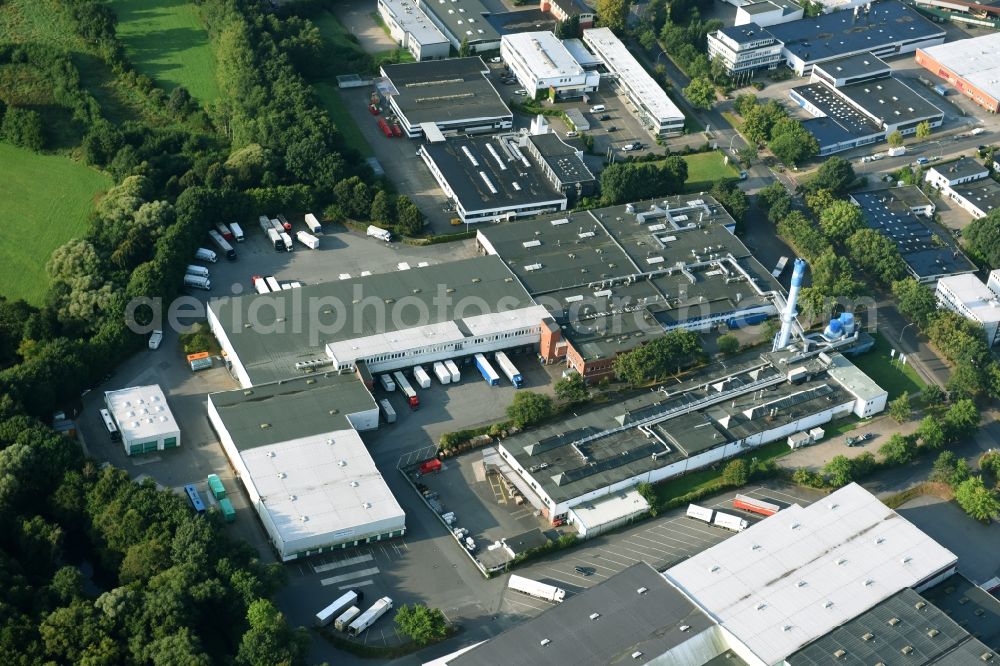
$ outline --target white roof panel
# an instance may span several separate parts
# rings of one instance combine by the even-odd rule
[[[118,425],[125,441],[149,440],[179,433],[179,427],[167,404],[164,393],[158,385],[146,385],[105,392],[105,402]]]
[[[583,76],[584,70],[567,48],[552,32],[538,31],[503,35],[502,39],[513,51],[521,56],[523,62],[537,79],[548,79],[563,76]]]
[[[920,49],[936,61],[967,81],[996,99],[1000,98],[1000,33],[992,33],[978,37],[959,40],[936,46]]]
[[[766,664],[778,663],[802,646],[870,608],[905,587],[911,587],[955,565],[957,557],[855,483],[806,508],[794,505],[666,571],[664,575],[706,609]]]

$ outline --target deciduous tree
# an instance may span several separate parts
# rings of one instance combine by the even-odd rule
[[[955,499],[965,512],[974,519],[986,523],[1000,517],[1000,502],[994,492],[986,488],[980,477],[974,477],[961,482],[955,490]]]
[[[408,636],[418,645],[426,645],[432,642],[445,638],[447,634],[447,622],[443,613],[438,609],[416,604],[410,605],[403,604],[396,613],[394,622],[402,633]]]

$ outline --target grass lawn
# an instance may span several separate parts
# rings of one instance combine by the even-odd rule
[[[34,304],[40,304],[48,287],[45,264],[54,249],[73,237],[82,236],[87,228],[87,215],[92,209],[96,194],[113,186],[111,177],[62,156],[41,155],[0,142],[0,172],[5,176],[0,181],[0,218],[7,222],[0,229],[0,294],[9,298],[22,298]]]
[[[738,177],[739,173],[735,168],[724,163],[724,158],[721,152],[717,151],[694,154],[683,157],[688,165],[688,175],[685,186],[689,192],[706,191],[710,190],[715,182],[724,179]]]
[[[81,51],[86,50],[82,41],[76,34],[71,14],[60,6],[59,0],[7,0],[0,4],[0,42],[23,44],[31,43],[44,44],[48,47],[61,52]]]
[[[199,102],[211,102],[219,96],[219,90],[215,76],[216,65],[208,34],[198,15],[194,4],[181,0],[113,0],[111,4],[119,19],[117,32],[137,70],[149,76],[168,92],[178,86],[184,86]]]
[[[926,385],[910,365],[901,365],[889,356],[892,347],[885,338],[878,334],[874,334],[875,342],[874,348],[867,353],[851,358],[852,362],[880,386],[888,391],[890,401],[905,391],[909,392],[911,397],[916,397]]]
[[[713,489],[722,490],[721,483],[722,468],[730,461],[719,462],[718,469],[707,468],[694,472],[654,485],[653,489],[661,502],[666,502],[696,491]],[[752,457],[762,461],[781,457],[790,453],[790,449],[784,440],[780,440],[755,449],[740,457],[745,459],[749,462]]]
[[[322,81],[312,85],[319,99],[327,111],[331,119],[343,136],[347,145],[355,149],[364,157],[373,157],[374,152],[362,133],[359,127],[351,115],[339,93],[335,83]]]

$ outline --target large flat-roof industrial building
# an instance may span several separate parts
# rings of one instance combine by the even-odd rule
[[[428,126],[442,134],[492,132],[512,128],[514,115],[488,79],[489,68],[479,56],[463,58],[385,65],[380,70],[384,80],[379,87],[409,138],[425,136]]]
[[[414,0],[377,0],[377,10],[392,38],[402,47],[407,49],[416,61],[442,59],[448,58],[451,46],[447,38],[430,20]]]
[[[1000,32],[983,36],[949,42],[945,45],[920,48],[916,54],[916,62],[935,75],[945,80],[960,92],[993,113],[1000,111],[1000,60],[997,56],[1000,51]]]
[[[850,195],[853,202],[861,208],[865,226],[877,231],[895,243],[911,275],[921,283],[932,283],[944,276],[975,272],[975,266],[961,251],[939,235],[913,212],[914,203],[911,199],[915,193],[910,189],[905,196],[899,195],[899,187],[885,190],[855,193]]]
[[[501,44],[501,58],[530,96],[534,97],[540,94],[550,94],[554,98],[562,99],[579,97],[597,90],[600,82],[600,73],[584,69],[558,38],[551,32],[538,31],[504,35]]]
[[[281,561],[285,561],[404,535],[405,515],[385,483],[357,431],[378,427],[378,408],[370,392],[351,374],[329,373],[208,395],[208,417],[250,498]]]
[[[445,194],[454,204],[458,218],[465,223],[496,222],[567,209],[569,187],[559,188],[553,178],[555,172],[544,167],[545,163],[537,149],[529,150],[530,136],[526,133],[459,138],[441,142],[430,142],[419,148],[419,154]],[[570,160],[576,167],[576,172],[582,176],[590,173],[578,157]]]
[[[803,126],[819,141],[819,155],[827,155],[884,140],[889,134],[898,131],[905,136],[915,134],[917,126],[925,122],[931,127],[938,127],[943,123],[944,113],[904,83],[892,77],[892,68],[870,52],[831,60],[814,66],[809,84],[793,88],[788,92],[793,101],[813,115],[813,119],[804,121]]]
[[[954,162],[936,165],[926,171],[925,180],[976,219],[984,217],[994,209],[1000,207],[1000,184],[990,176],[990,170],[982,164],[969,157],[962,157]]]
[[[500,35],[487,19],[490,12],[479,0],[416,0],[418,5],[447,38],[456,51],[460,50],[464,42],[471,53],[479,53],[497,49],[500,45]]]
[[[634,57],[627,46],[619,40],[609,28],[592,28],[583,31],[583,41],[592,52],[601,59],[604,65],[613,76],[616,87],[636,108],[636,113],[640,121],[657,136],[670,136],[682,133],[684,128],[684,115],[663,89]]]
[[[230,370],[244,388],[329,369],[348,369],[364,359],[371,372],[382,372],[449,358],[457,359],[480,352],[537,345],[542,321],[549,313],[537,305],[498,258],[481,257],[436,265],[310,285],[295,290],[211,300],[208,313],[209,324],[225,353]]]
[[[975,28],[980,27],[1000,29],[1000,4],[994,0],[989,0],[985,2],[965,0],[915,0],[914,5],[922,12],[938,22],[947,21]]]
[[[939,305],[956,313],[982,327],[987,342],[992,346],[1000,342],[1000,292],[1000,271],[992,271],[988,285],[984,284],[972,273],[941,278],[937,283],[935,293]]]

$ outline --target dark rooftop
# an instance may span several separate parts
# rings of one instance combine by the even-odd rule
[[[987,214],[995,208],[1000,207],[1000,184],[990,177],[978,180],[951,186],[952,189]]]
[[[784,44],[785,49],[806,62],[815,62],[861,51],[875,51],[891,44],[945,36],[945,31],[924,18],[915,10],[896,0],[881,0],[871,4],[871,10],[866,13],[862,7],[856,20],[853,10],[843,10],[768,27],[767,31]]]
[[[512,113],[497,91],[484,75],[490,70],[479,56],[471,57],[385,65],[381,67],[382,74],[390,80],[398,93],[394,97],[395,103],[411,125],[427,122],[453,121],[469,118],[512,117]]]
[[[487,20],[501,35],[537,31],[555,31],[557,22],[553,16],[536,8],[530,8],[487,15]]]
[[[855,132],[850,131],[845,125],[841,125],[838,121],[828,117],[816,117],[807,119],[801,121],[802,127],[815,137],[821,149],[829,146],[833,146],[853,140],[858,136]]]
[[[852,199],[859,204],[862,210],[865,225],[880,232],[895,243],[903,259],[918,279],[928,279],[936,276],[966,273],[974,271],[975,267],[964,254],[936,233],[911,211],[908,203],[897,198],[893,189],[856,193],[851,195]]]
[[[550,202],[566,202],[566,196],[551,185],[539,167],[518,144],[520,136],[509,135],[457,138],[442,142],[425,144],[423,148],[443,175],[458,200],[467,213]]]
[[[593,181],[595,177],[577,153],[576,149],[563,142],[553,131],[544,134],[534,135],[529,135],[529,139],[560,181],[565,184]]]
[[[500,34],[488,23],[486,16],[491,12],[478,0],[452,0],[446,3],[442,2],[421,2],[420,4],[425,13],[431,14],[440,20],[451,34],[459,40],[466,38],[471,45],[481,42],[496,42],[500,41]]]
[[[846,140],[838,137],[859,138],[883,133],[884,129],[868,116],[860,112],[844,100],[834,89],[823,83],[818,82],[793,88],[790,92],[804,99],[825,114],[828,120],[826,124],[814,123],[810,124],[813,118],[802,123],[810,132],[814,126],[820,131],[819,135],[814,134],[822,146],[831,144],[822,142],[824,138],[832,142],[838,142]]]
[[[911,122],[943,116],[943,112],[905,84],[894,78],[881,78],[875,80],[841,86],[838,91],[873,116],[888,124],[895,124]]]
[[[863,53],[843,57],[825,62],[816,66],[835,79],[850,79],[878,74],[884,72],[891,72],[891,66],[881,59],[871,53]]]
[[[979,161],[972,158],[963,156],[956,161],[935,166],[934,169],[942,175],[950,180],[957,180],[965,178],[980,177],[985,173],[988,174],[989,170]]]
[[[550,608],[537,617],[519,624],[449,662],[449,666],[566,666],[604,666],[617,663],[642,664],[648,663],[711,628],[715,624],[648,564],[637,563],[602,582]]]
[[[994,650],[1000,650],[1000,600],[980,588],[960,574],[954,574],[937,585],[924,591],[922,595],[975,637]]]
[[[756,23],[748,23],[737,26],[727,26],[720,29],[719,32],[734,41],[740,45],[745,44],[763,39],[773,39],[770,33]]]
[[[872,608],[814,641],[787,658],[785,662],[791,666],[822,666],[830,665],[867,666],[878,663],[884,666],[982,666],[984,653],[993,654],[988,647],[971,636],[945,612],[911,589],[904,589]]]

